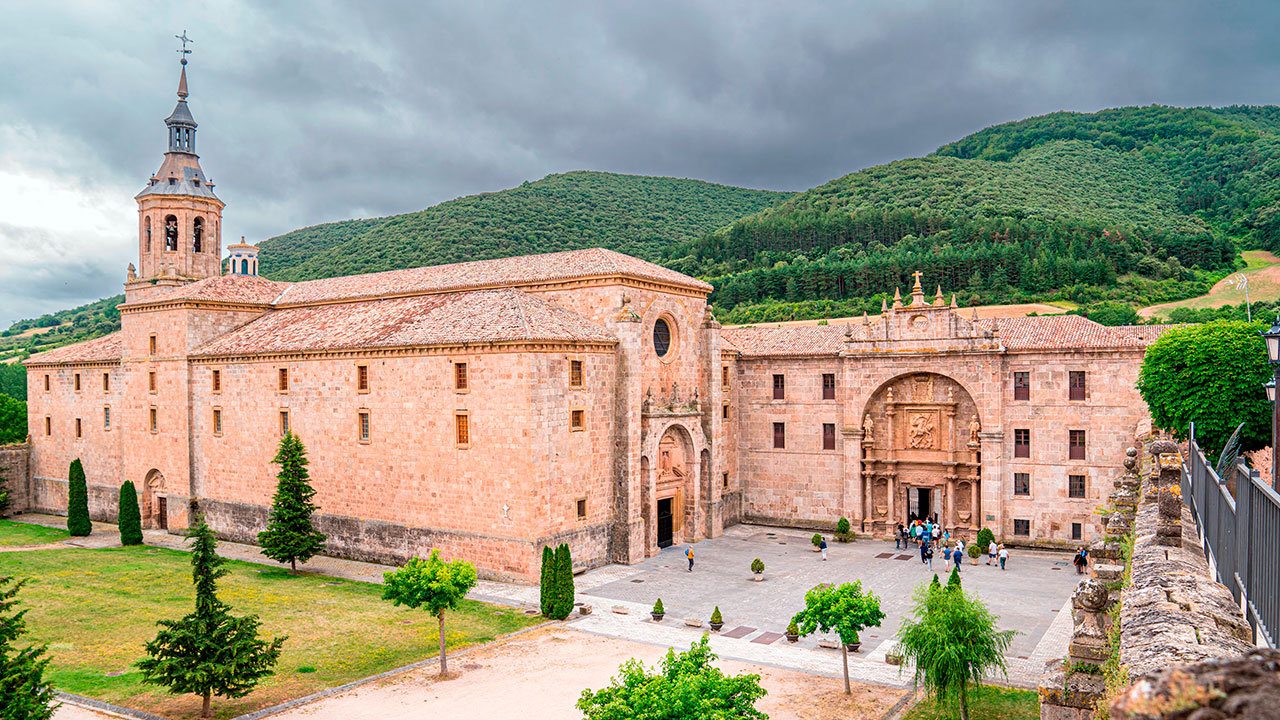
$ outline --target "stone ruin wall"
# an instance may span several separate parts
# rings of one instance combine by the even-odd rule
[[[0,475],[3,479],[3,488],[9,492],[9,507],[0,514],[11,515],[29,510],[31,504],[30,481],[29,444],[0,445]]]

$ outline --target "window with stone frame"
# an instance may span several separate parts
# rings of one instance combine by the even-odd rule
[[[777,449],[785,449],[785,423],[781,422],[773,422],[773,447]]]
[[[569,367],[569,383],[570,387],[583,387],[583,369],[581,360],[570,360]]]
[[[221,408],[217,407],[212,409],[212,414],[213,436],[222,436],[223,432],[223,413]]]
[[[102,375],[102,389],[104,393],[109,392],[110,388],[110,376],[109,372],[104,372]]]
[[[211,371],[211,392],[215,394],[221,393],[222,388],[221,377],[221,372],[218,368]]]
[[[1084,460],[1086,457],[1086,434],[1084,430],[1069,430],[1069,459],[1076,460]]]
[[[1068,485],[1069,497],[1081,499],[1086,497],[1086,476],[1082,475],[1068,475]]]
[[[290,433],[290,412],[284,408],[279,411],[279,433],[282,437]]]
[[[150,334],[148,340],[148,352],[149,356],[156,356],[158,347],[157,340],[157,336],[154,334]]]
[[[587,502],[586,498],[580,498],[575,501],[577,519],[584,520],[587,518]]]
[[[44,389],[46,392],[50,391],[51,387],[50,375],[46,374],[44,376]]]
[[[75,435],[78,439],[82,437],[82,422],[81,418],[75,418]]]
[[[1029,536],[1030,532],[1030,519],[1014,519],[1013,524],[1013,534],[1016,536]]]
[[[835,373],[827,373],[822,375],[822,400],[834,400],[836,396],[835,391]]]
[[[1071,540],[1081,540],[1083,535],[1082,530],[1082,524],[1078,522],[1073,522],[1071,525]]]
[[[455,414],[455,443],[457,447],[465,449],[470,447],[471,441],[469,422],[469,414],[465,411],[457,411]]]
[[[722,389],[726,391],[730,390],[730,366],[726,364],[727,365],[722,365],[722,372],[721,376],[722,382]]]
[[[287,393],[289,390],[290,377],[289,379],[289,368],[282,367],[278,369],[278,393]]]
[[[464,362],[458,362],[454,364],[454,378],[455,390],[460,392],[469,390],[469,384],[468,365]]]
[[[45,436],[51,436],[51,417],[46,415],[45,420]]]
[[[80,373],[74,373],[73,380],[74,386],[74,390],[78,393],[81,389],[81,377]]]
[[[104,431],[109,431],[111,428],[111,410],[110,406],[104,406],[103,411],[103,427]]]
[[[1086,371],[1069,371],[1069,400],[1074,401],[1081,401],[1086,400]]]
[[[1018,371],[1013,373],[1013,399],[1016,401],[1028,401],[1030,398],[1030,371]]]
[[[571,409],[571,431],[582,431],[585,427],[585,410],[580,408]]]
[[[148,389],[150,393],[157,393],[157,375],[156,371],[152,370],[148,372]]]
[[[1014,457],[1021,458],[1030,458],[1030,429],[1014,429]]]
[[[822,426],[822,448],[825,450],[836,450],[836,439],[835,424],[831,423],[824,423]]]
[[[149,408],[149,422],[150,432],[154,433],[158,433],[158,409],[154,406]]]
[[[1030,473],[1014,473],[1014,496],[1030,496]]]
[[[361,443],[367,443],[371,442],[371,420],[369,411],[358,411],[358,438]]]
[[[357,380],[357,388],[358,392],[369,392],[370,388],[369,381],[369,370],[368,365],[362,364],[357,366],[356,370]]]
[[[785,399],[785,376],[782,374],[775,374],[772,376],[773,388],[773,399],[778,400]]]
[[[729,489],[729,473],[725,472],[726,473],[722,473],[722,488],[726,490]]]

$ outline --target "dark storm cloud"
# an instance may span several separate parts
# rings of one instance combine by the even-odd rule
[[[415,210],[455,196],[507,187],[554,172],[584,169],[691,177],[755,187],[799,190],[870,165],[927,152],[984,126],[1061,109],[1089,111],[1122,104],[1273,104],[1280,77],[1277,4],[960,2],[732,3],[688,0],[681,2],[539,3],[455,2],[282,3],[22,5],[5,10],[17,33],[0,45],[0,125],[34,128],[51,158],[0,145],[0,171],[32,169],[116,189],[123,207],[157,166],[177,72],[172,35],[185,27],[196,41],[189,77],[204,166],[226,202],[226,236],[259,239],[316,222]],[[118,291],[114,266],[101,286],[86,282],[84,301]],[[119,241],[132,250],[132,225],[120,228]],[[13,294],[39,295],[43,288],[26,284]],[[22,313],[5,305],[0,323]]]

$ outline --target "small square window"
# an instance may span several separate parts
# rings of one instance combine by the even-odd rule
[[[1022,371],[1013,373],[1013,382],[1014,400],[1021,401],[1028,401],[1030,394],[1030,372],[1026,371]]]
[[[1086,371],[1069,371],[1069,400],[1074,401],[1082,401],[1086,399]]]
[[[44,376],[44,389],[46,392],[50,391],[51,382],[50,381],[50,377],[47,373]]]
[[[1030,520],[1026,519],[1014,519],[1013,524],[1014,524],[1014,528],[1013,532],[1015,536],[1021,536],[1025,537],[1030,535]]]
[[[223,432],[223,425],[222,408],[214,408],[212,412],[212,416],[213,432],[214,436],[222,436]]]
[[[50,437],[51,433],[51,417],[47,416],[45,418],[45,435]]]
[[[581,498],[576,501],[576,508],[577,518],[580,520],[585,520],[587,516],[587,501],[585,498]]]
[[[822,426],[822,446],[824,450],[832,450],[836,449],[836,439],[835,424],[825,422]]]
[[[102,389],[104,393],[109,392],[110,388],[110,375],[108,372],[104,372],[102,376]]]
[[[105,431],[109,431],[111,428],[111,409],[108,405],[103,408],[103,427]]]
[[[152,406],[149,410],[149,420],[150,432],[154,433],[158,432],[158,409]]]
[[[371,432],[370,413],[367,411],[362,411],[358,413],[358,433],[359,441],[363,443],[368,443],[371,439]]]
[[[722,365],[722,389],[725,391],[729,391],[730,387],[730,369],[729,365]]]
[[[773,447],[776,449],[785,449],[785,423],[779,422],[775,422],[773,425]]]
[[[150,356],[153,356],[157,355],[157,336],[154,334],[150,334],[148,340],[148,351]]]
[[[218,368],[211,371],[211,392],[216,394],[221,392],[222,388],[221,377],[221,372]]]
[[[150,393],[157,393],[157,372],[153,370],[148,372],[148,389]]]
[[[1069,498],[1086,498],[1086,476],[1082,475],[1068,475],[1069,485]]]
[[[585,425],[585,409],[571,409],[571,430],[576,431],[583,430]]]
[[[1030,473],[1014,473],[1014,496],[1030,496]]]
[[[75,418],[75,434],[77,438],[82,437],[82,423],[81,418]]]
[[[469,388],[469,379],[467,362],[457,362],[454,367],[455,391],[467,391]]]
[[[1084,460],[1086,457],[1086,435],[1084,430],[1069,430],[1069,459],[1076,460]]]
[[[357,365],[357,388],[359,392],[369,392],[369,374],[367,365]]]
[[[725,472],[727,473],[722,473],[722,488],[726,490],[729,489],[729,473]]]
[[[785,399],[785,376],[781,374],[775,374],[772,376],[773,380],[773,399]]]
[[[455,415],[455,440],[457,448],[469,448],[470,444],[469,413],[463,412],[457,412]]]
[[[81,377],[79,373],[75,373],[73,378],[74,386],[74,390],[78,393],[81,389]]]
[[[291,430],[290,425],[290,414],[288,410],[279,410],[279,430],[281,437],[289,434]]]
[[[582,360],[570,360],[569,386],[574,387],[582,387],[583,383]]]
[[[1071,540],[1082,540],[1082,524],[1078,522],[1072,522],[1071,525]]]
[[[1030,458],[1030,429],[1014,429],[1014,457],[1019,458]]]
[[[287,393],[289,389],[289,368],[278,368],[278,392],[283,393]]]
[[[822,375],[822,399],[827,400],[834,400],[836,396],[835,393],[835,374],[828,373]]]

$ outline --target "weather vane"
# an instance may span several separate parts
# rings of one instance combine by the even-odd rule
[[[193,43],[194,41],[187,37],[184,29],[182,34],[174,37],[182,42],[182,49],[175,51],[180,53],[181,57],[181,65],[187,65],[187,55],[191,54],[192,51],[186,48],[188,43]]]

